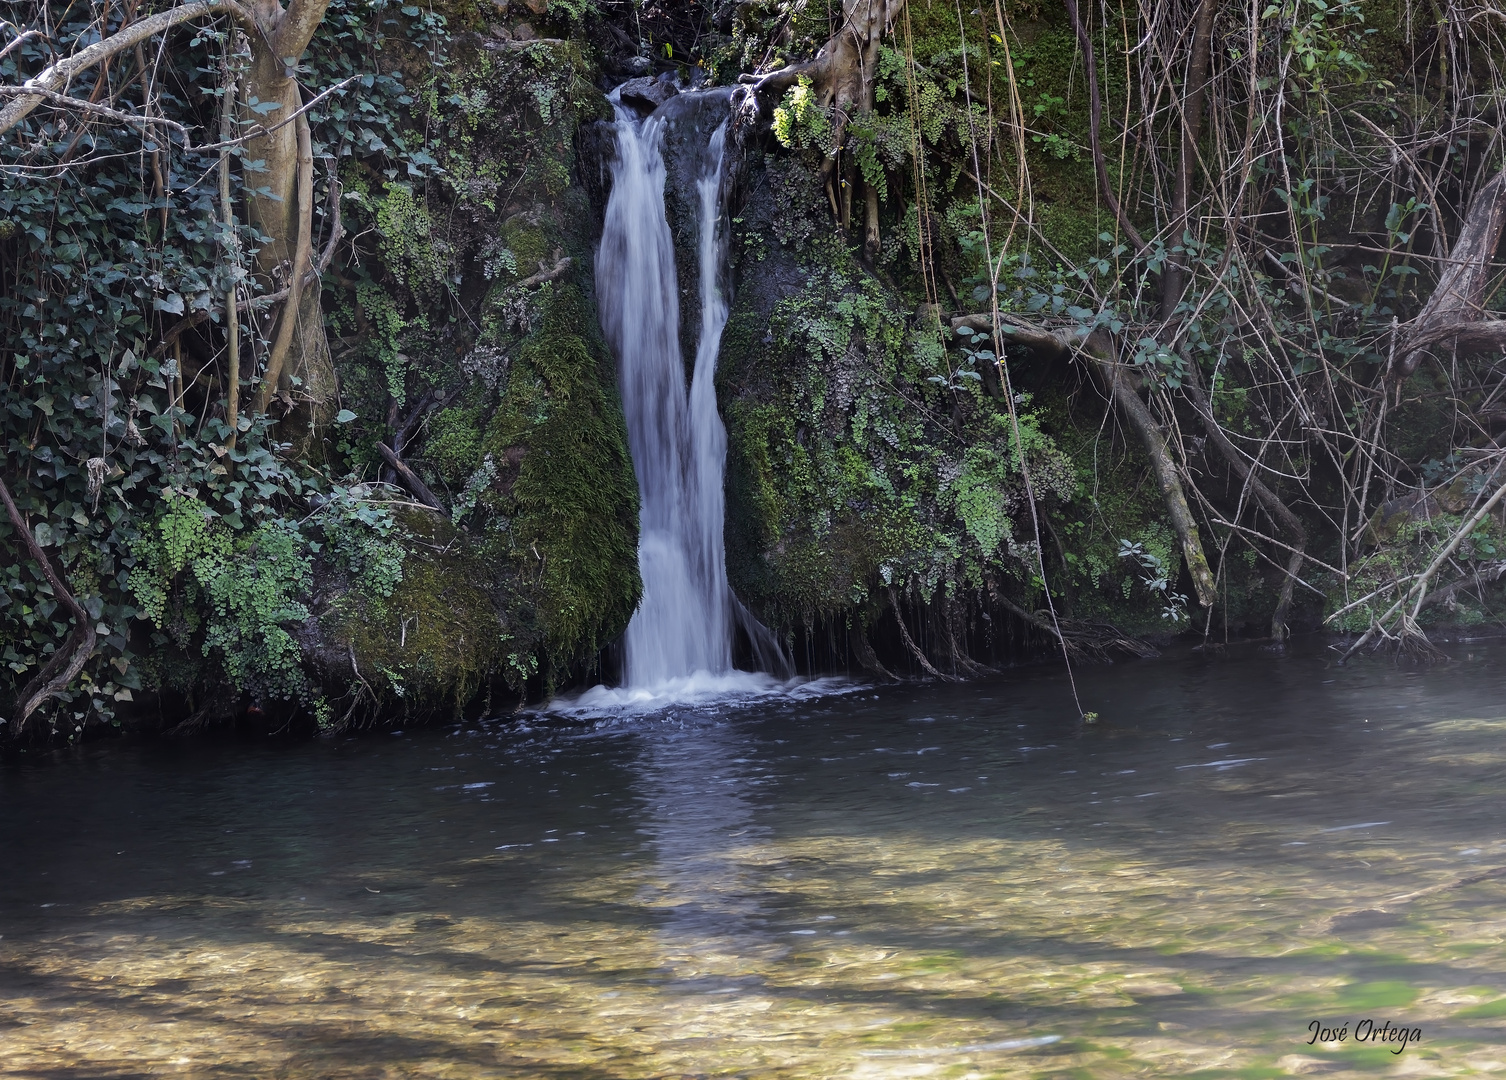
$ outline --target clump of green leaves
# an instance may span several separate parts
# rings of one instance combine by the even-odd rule
[[[1141,582],[1155,595],[1160,597],[1162,604],[1162,618],[1175,626],[1187,620],[1187,596],[1173,590],[1170,579],[1171,560],[1150,550],[1141,542],[1121,539],[1118,556],[1139,565]]]
[[[820,105],[815,96],[811,79],[801,76],[786,93],[780,105],[775,108],[773,119],[773,131],[780,144],[790,150],[810,148],[829,153],[833,129],[830,110]]]
[[[384,603],[404,579],[404,558],[403,531],[388,508],[369,499],[364,484],[350,487],[335,486],[314,517],[313,522],[322,532],[324,538],[323,551],[331,562],[350,575],[353,587],[371,603],[376,614],[385,614]]]
[[[310,614],[300,599],[309,589],[311,567],[307,546],[295,524],[279,518],[269,519],[247,533],[238,535],[197,500],[175,492],[166,499],[166,508],[131,547],[136,563],[127,580],[142,612],[159,630],[166,629],[181,647],[197,639],[202,656],[217,657],[231,686],[259,697],[294,697],[304,688],[299,647],[284,625],[304,621]]]

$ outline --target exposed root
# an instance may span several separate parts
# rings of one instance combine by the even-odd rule
[[[849,637],[853,654],[862,668],[870,674],[886,681],[900,681],[898,677],[883,666],[868,638],[868,626],[860,625],[853,630]]]
[[[939,680],[949,682],[961,681],[955,676],[945,674],[935,668],[926,655],[915,643],[908,630],[895,590],[891,587],[888,591],[892,607],[904,644],[915,660],[926,673]]]
[[[849,119],[872,112],[881,43],[904,6],[904,0],[843,0],[843,23],[813,58],[759,76],[743,75],[739,79],[753,88],[744,103],[755,115],[760,109],[760,100],[770,101],[803,78],[810,80],[818,104],[832,113],[832,140],[819,175],[834,217],[845,230],[851,222],[852,183],[843,184],[838,198],[838,167]],[[864,212],[865,252],[871,260],[880,249],[878,192],[864,184]]]

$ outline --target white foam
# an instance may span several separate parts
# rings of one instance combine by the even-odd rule
[[[581,719],[652,715],[673,707],[696,707],[736,705],[769,698],[804,700],[853,692],[866,687],[845,679],[832,677],[815,679],[779,679],[771,675],[736,670],[714,674],[705,670],[698,670],[689,675],[670,678],[652,684],[618,687],[594,686],[574,698],[558,698],[541,709],[544,714]]]

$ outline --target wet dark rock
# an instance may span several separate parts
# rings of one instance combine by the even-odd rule
[[[621,88],[620,99],[623,104],[644,113],[651,113],[679,92],[674,84],[649,77],[641,77],[627,81]]]

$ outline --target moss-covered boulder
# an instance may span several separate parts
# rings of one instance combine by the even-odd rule
[[[517,656],[503,571],[493,554],[441,514],[418,507],[406,507],[396,512],[402,553],[400,579],[379,594],[353,580],[335,560],[321,560],[315,592],[325,600],[302,636],[306,656],[316,659],[325,686],[337,699],[338,717],[331,706],[323,721],[350,723],[389,713],[420,717],[457,712],[476,694],[487,678],[510,660],[523,676],[527,671],[527,658]]]

